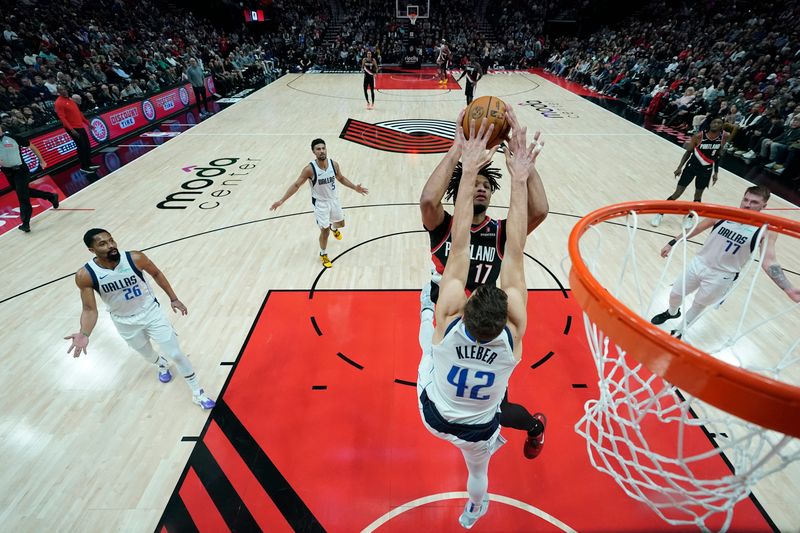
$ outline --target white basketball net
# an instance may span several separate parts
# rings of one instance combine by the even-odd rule
[[[602,333],[584,312],[585,329],[598,372],[599,399],[586,402],[585,414],[574,429],[587,440],[587,450],[594,467],[611,476],[629,496],[648,505],[665,521],[674,525],[694,525],[706,531],[710,527],[728,529],[736,503],[747,497],[757,482],[800,458],[800,441],[727,414],[689,395],[649,371]],[[712,305],[691,325],[685,324],[686,294],[682,322],[684,340],[729,363],[785,382],[800,383],[800,333],[797,305],[788,300],[771,299],[768,313],[752,303],[756,283],[773,284],[760,270],[755,258],[763,259],[765,246],[758,246],[718,310]],[[596,225],[581,238],[581,253],[592,274],[620,301],[647,319],[667,308],[667,292],[678,271],[670,266],[674,256],[683,257],[683,276],[690,260],[701,248],[682,239],[665,262],[658,283],[648,287],[644,279],[652,280],[651,272],[640,271],[636,254],[657,254],[666,239],[650,235],[637,239],[640,217],[631,212],[624,228],[608,224]],[[770,350],[771,363],[749,361],[766,334],[774,347],[782,335],[786,342],[780,353]],[[596,267],[601,255],[606,266],[610,257],[621,257],[621,272],[613,275]],[[618,236],[603,238],[610,233],[628,230],[627,244]],[[722,320],[727,326],[721,336],[717,324]],[[704,431],[716,447],[710,445],[699,432]]]

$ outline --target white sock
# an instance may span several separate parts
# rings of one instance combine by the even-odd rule
[[[187,384],[191,388],[193,395],[198,396],[202,389],[199,383],[199,378],[193,373],[187,376],[183,376]]]
[[[158,365],[160,369],[167,369],[170,365],[169,361],[165,358],[163,356],[159,356],[159,358],[156,364]]]
[[[668,310],[670,315],[674,316],[679,311],[682,300],[682,294],[671,291],[669,298],[669,306]]]
[[[327,254],[326,250],[322,249],[321,248],[320,255],[327,255]]]

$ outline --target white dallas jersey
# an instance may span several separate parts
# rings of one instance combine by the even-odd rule
[[[328,159],[327,169],[323,170],[317,165],[316,161],[311,161],[312,176],[311,180],[312,202],[319,200],[327,201],[337,199],[336,188],[336,175],[333,159]]]
[[[96,264],[94,260],[87,262],[85,266],[91,276],[94,288],[98,293],[112,316],[125,317],[135,315],[148,310],[158,303],[142,272],[135,265],[129,252],[121,252],[120,257],[120,263],[112,270],[106,269]]]
[[[739,273],[751,256],[761,235],[760,227],[723,220],[715,223],[709,236],[697,256],[709,267],[733,273]]]
[[[498,337],[488,343],[478,343],[470,338],[460,317],[450,324],[441,342],[432,346],[433,368],[431,372],[431,382],[426,388],[428,396],[442,416],[449,422],[465,424],[481,424],[489,422],[494,418],[505,395],[511,374],[517,364],[513,352],[513,343],[510,331],[507,326]]]

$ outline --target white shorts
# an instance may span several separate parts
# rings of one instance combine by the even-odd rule
[[[314,213],[317,225],[321,228],[328,228],[333,224],[344,220],[343,212],[338,199],[322,200],[317,199],[314,203]]]
[[[143,347],[149,339],[158,344],[163,345],[175,339],[177,335],[172,325],[162,311],[159,305],[155,304],[148,309],[139,314],[123,317],[111,315],[112,320],[121,337],[126,341],[131,348],[136,349]]]
[[[694,301],[703,306],[711,306],[723,300],[730,289],[738,274],[709,267],[699,258],[695,256],[687,267],[685,277],[685,290],[683,286],[684,277],[681,273],[674,283],[672,289],[673,294],[680,295],[685,291],[686,296],[697,290]]]

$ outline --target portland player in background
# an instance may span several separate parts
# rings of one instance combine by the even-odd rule
[[[469,55],[467,57],[467,62],[460,77],[455,81],[459,81],[466,76],[467,79],[465,89],[466,101],[467,105],[471,104],[474,96],[474,91],[478,82],[483,76],[483,71],[481,67],[477,62],[473,61]]]
[[[187,308],[178,298],[166,277],[146,255],[138,251],[120,252],[115,241],[107,230],[96,228],[87,231],[84,237],[84,243],[95,256],[76,273],[75,281],[79,288],[83,307],[80,319],[80,331],[64,338],[72,341],[68,351],[76,358],[87,351],[90,336],[97,322],[98,314],[95,296],[95,291],[107,306],[111,318],[121,337],[149,363],[157,366],[159,380],[164,383],[171,382],[170,361],[174,363],[192,391],[192,401],[205,409],[212,409],[216,404],[203,390],[189,360],[180,348],[175,331],[160,309],[160,305],[145,278],[144,273],[149,274],[170,299],[172,311],[187,315]],[[152,348],[151,341],[155,342],[165,355],[160,355]]]
[[[696,228],[686,236],[687,240],[711,228],[711,232],[700,251],[692,260],[685,272],[674,281],[669,298],[669,309],[654,316],[650,321],[657,325],[681,316],[680,308],[684,292],[687,296],[696,291],[693,303],[685,316],[686,327],[690,326],[707,307],[721,302],[761,241],[766,240],[766,248],[762,268],[777,286],[781,288],[793,301],[800,302],[800,289],[793,287],[777,261],[775,246],[778,234],[774,232],[764,233],[760,227],[730,221],[705,218],[698,223]],[[739,208],[760,211],[766,206],[771,193],[765,186],[754,186],[746,189]],[[677,236],[661,249],[661,257],[667,257],[673,247],[683,236]],[[673,334],[681,336],[681,331],[673,330]]]
[[[695,181],[694,202],[701,202],[703,193],[710,183],[716,184],[718,177],[719,160],[727,140],[723,127],[723,120],[716,117],[711,123],[708,132],[701,132],[695,135],[689,143],[678,167],[674,173],[676,177],[680,176],[677,187],[668,200],[677,200],[693,180]],[[663,214],[657,214],[651,221],[651,225],[655,227],[659,226],[663,218]]]
[[[442,39],[438,52],[437,59],[436,61],[438,70],[437,75],[439,79],[438,83],[443,87],[447,85],[448,68],[452,58],[452,54],[446,40]]]
[[[367,102],[367,109],[374,109],[375,93],[375,76],[379,68],[376,60],[373,56],[371,51],[367,50],[364,58],[362,58],[361,65],[362,72],[364,73],[363,88],[365,98]],[[370,89],[371,97],[371,102],[367,92],[368,88]]]
[[[513,131],[506,157],[511,183],[511,199],[506,227],[505,257],[500,270],[502,290],[492,285],[480,285],[467,299],[465,290],[470,270],[470,231],[479,170],[487,166],[495,148],[485,149],[493,127],[483,120],[479,130],[473,120],[470,139],[464,143],[462,155],[463,173],[459,186],[452,226],[452,246],[442,278],[439,300],[436,310],[436,326],[431,345],[423,350],[417,382],[420,414],[426,428],[435,436],[454,444],[463,454],[468,472],[467,490],[469,498],[459,519],[460,525],[468,530],[489,510],[488,469],[490,458],[506,442],[500,434],[500,409],[510,376],[522,356],[522,341],[527,323],[527,291],[524,272],[523,253],[527,236],[527,194],[528,178],[540,149],[539,142],[526,146],[525,129]],[[538,435],[543,436],[544,424],[536,419]]]
[[[359,184],[355,185],[342,174],[339,164],[328,158],[326,146],[324,139],[317,138],[312,141],[311,148],[316,158],[304,167],[296,181],[291,185],[281,199],[270,206],[271,211],[277,209],[289,198],[300,189],[305,182],[310,183],[312,200],[316,222],[320,230],[319,242],[321,263],[326,268],[331,268],[332,264],[327,254],[327,243],[331,231],[337,240],[342,240],[342,235],[340,230],[345,224],[344,217],[336,188],[336,181],[353,190],[363,195],[368,194],[368,189]]]
[[[453,216],[444,209],[442,202],[444,195],[457,201],[459,187],[462,176],[462,167],[458,162],[464,150],[465,142],[462,131],[458,127],[453,145],[431,175],[421,194],[420,203],[423,224],[429,234],[433,267],[431,281],[423,287],[421,294],[421,305],[419,341],[424,351],[431,341],[433,334],[434,305],[438,300],[440,287],[439,282],[452,249],[452,236]],[[491,201],[492,194],[499,186],[500,171],[488,164],[479,169],[474,190],[471,194],[473,205],[470,238],[470,260],[465,289],[467,294],[486,284],[494,286],[498,280],[504,255],[507,233],[505,219],[491,219],[486,213]],[[509,402],[507,393],[502,400],[500,420],[500,425],[527,432],[527,436],[523,449],[524,455],[531,460],[541,452],[540,433],[534,430],[538,427],[536,417],[521,405]],[[529,170],[527,188],[527,234],[531,232],[542,223],[548,212],[548,202],[542,182],[536,169],[533,165]],[[518,136],[523,132],[512,109],[508,109],[507,119]],[[456,124],[462,124],[464,110],[457,119]],[[534,138],[537,143],[539,136],[538,131]],[[517,142],[524,144],[524,139]]]

